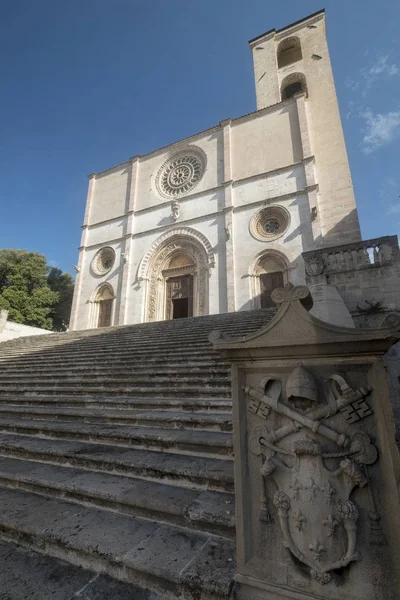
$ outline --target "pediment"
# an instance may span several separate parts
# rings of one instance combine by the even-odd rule
[[[305,286],[294,286],[289,283],[282,289],[274,290],[272,297],[275,303],[279,306],[279,310],[273,319],[261,329],[245,337],[231,339],[224,337],[223,332],[213,332],[210,338],[216,350],[220,350],[231,357],[241,355],[260,356],[260,351],[264,350],[269,357],[275,356],[298,354],[301,346],[303,355],[315,354],[318,345],[318,354],[326,355],[335,347],[335,353],[352,353],[356,347],[360,351],[370,353],[383,353],[400,338],[400,327],[385,327],[377,329],[360,329],[335,326],[312,316],[309,311],[312,306],[312,301],[309,289]]]

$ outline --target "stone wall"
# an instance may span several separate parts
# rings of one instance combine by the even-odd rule
[[[7,320],[8,311],[4,310],[0,310],[0,343],[6,341],[17,338],[49,334],[53,333],[51,331],[12,322]]]
[[[352,316],[357,327],[378,327],[395,312],[400,311],[400,252],[397,236],[386,236],[359,242],[315,250],[302,253],[305,263],[307,284],[313,289],[326,284],[335,286]]]

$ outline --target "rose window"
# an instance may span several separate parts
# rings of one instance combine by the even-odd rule
[[[92,269],[96,275],[102,275],[110,271],[114,265],[115,259],[115,252],[113,248],[109,247],[105,247],[98,251],[94,258],[92,262]]]
[[[197,148],[194,152],[182,153],[168,160],[161,168],[156,178],[156,183],[159,193],[165,197],[177,197],[186,194],[197,185],[203,175],[205,168],[205,157]]]
[[[250,233],[257,239],[263,241],[271,241],[280,237],[288,228],[290,220],[290,216],[287,210],[280,206],[269,206],[256,213],[252,218],[250,222]]]

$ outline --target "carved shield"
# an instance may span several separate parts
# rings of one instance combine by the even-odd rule
[[[351,468],[349,459],[342,461],[341,466],[337,471],[329,471],[324,464],[319,444],[311,440],[301,440],[295,444],[295,464],[291,469],[284,465],[276,467],[272,475],[278,489],[274,496],[274,504],[278,509],[279,519],[285,545],[299,561],[310,567],[311,575],[321,583],[327,583],[330,579],[329,571],[345,566],[350,562],[358,558],[355,550],[356,540],[356,523],[358,516],[357,507],[348,499],[355,484],[345,470]]]

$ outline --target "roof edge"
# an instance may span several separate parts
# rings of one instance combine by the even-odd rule
[[[277,30],[274,28],[267,31],[261,34],[250,40],[249,40],[248,44],[252,44],[258,40],[274,32],[279,33],[285,31],[285,30],[304,22],[321,14],[325,13],[325,8],[322,9],[311,14],[288,25],[282,28]]]

